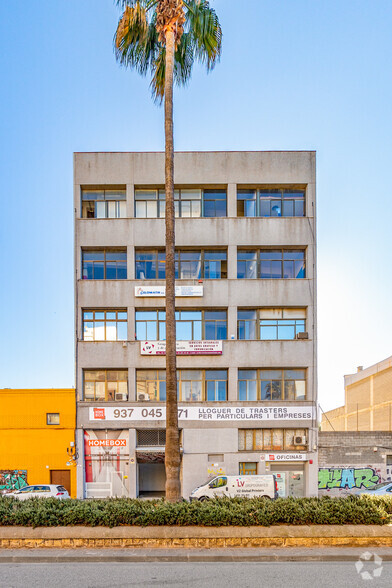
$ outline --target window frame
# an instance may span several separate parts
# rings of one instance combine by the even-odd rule
[[[49,426],[59,426],[60,424],[60,413],[46,413],[46,425]],[[53,417],[58,417],[55,419],[59,422],[50,422]]]
[[[237,247],[237,279],[264,279],[268,280],[279,279],[291,279],[295,280],[307,278],[307,248],[284,248],[279,247],[271,248],[253,248]],[[295,261],[302,261],[302,260],[288,259],[284,256],[289,256],[291,252],[291,256],[296,253],[303,253],[303,262],[302,268],[303,276],[297,277],[285,277],[286,268],[289,263],[292,268],[292,273],[295,274]],[[271,275],[263,277],[262,274],[262,262],[280,263],[280,276],[275,276]],[[240,276],[239,265],[245,263],[245,267],[247,268],[249,263],[256,263],[256,277]],[[255,259],[250,260],[244,259],[238,259],[241,252],[249,254],[255,254]],[[265,259],[260,258],[262,253],[271,253],[269,254],[279,253],[280,257]],[[273,274],[271,270],[269,274]]]
[[[116,309],[110,308],[100,309],[94,308],[92,309],[82,308],[82,341],[91,342],[111,342],[128,341],[128,336],[127,332],[128,328],[128,314],[127,309]],[[107,323],[115,323],[116,333],[116,339],[107,339]],[[104,339],[95,338],[96,327],[95,323],[102,323],[104,332]],[[93,338],[89,339],[85,337],[85,324],[93,322]],[[126,339],[118,338],[118,324],[126,325]],[[115,319],[107,319],[107,313],[115,313],[116,317]],[[104,313],[104,320],[96,319],[95,316],[99,313]],[[84,317],[88,313],[92,313],[94,318],[90,319]],[[118,318],[119,313],[126,314],[126,319]]]
[[[129,386],[128,381],[129,375],[128,368],[85,368],[83,371],[83,402],[121,402],[128,401],[129,397]],[[86,379],[86,374],[95,372],[104,372],[105,376],[105,380],[99,379]],[[93,397],[86,397],[86,383],[88,382],[94,384],[94,393]],[[117,380],[112,379],[108,379],[108,373],[112,372],[122,373],[126,374],[125,379],[117,378]],[[97,387],[97,383],[104,383],[104,398],[96,393]],[[108,389],[108,384],[116,382],[116,390],[114,393],[113,397],[109,397],[111,393]],[[124,392],[119,390],[119,383],[126,383],[126,391]]]
[[[81,280],[94,280],[98,281],[109,280],[128,280],[127,263],[128,257],[127,252],[127,248],[99,248],[95,249],[85,248],[81,248]],[[108,278],[107,275],[108,267],[109,263],[116,263],[116,278]],[[103,264],[103,278],[94,277],[94,271],[95,263]],[[103,254],[103,260],[85,260],[84,258],[85,254]],[[116,253],[125,254],[125,259],[107,259],[108,254],[114,254]],[[88,263],[93,263],[93,278],[88,278],[88,268],[84,265]],[[125,277],[118,277],[118,271],[124,271],[124,268],[119,268],[119,262],[122,266],[125,263]],[[85,271],[86,273],[86,277],[84,277]]]
[[[237,218],[302,218],[306,217],[307,195],[307,186],[257,186],[259,187],[241,188],[237,188]],[[241,212],[241,202],[255,202],[254,211],[255,209],[255,215],[245,215],[246,208],[245,203]],[[293,202],[293,215],[287,214],[283,214],[285,208],[284,203]],[[280,214],[272,214],[272,205],[275,201],[280,203]],[[270,206],[269,214],[262,214],[262,202],[269,202]],[[302,202],[303,215],[295,214],[296,202]],[[250,198],[239,198],[240,194],[245,195],[254,196]],[[293,195],[296,193],[302,193],[303,195],[297,197]],[[267,194],[271,196],[263,198],[262,194]]]
[[[183,322],[192,323],[192,332],[193,338],[189,339],[176,339],[180,340],[208,341],[217,340],[227,340],[227,309],[215,309],[205,308],[201,309],[187,308],[176,309],[176,324]],[[164,308],[157,309],[141,308],[135,308],[135,340],[140,341],[162,341],[166,340],[166,330],[165,325],[166,321]],[[212,339],[206,339],[206,323],[214,323],[215,336],[220,325],[225,325],[226,331],[226,339],[220,339],[216,338]],[[143,323],[146,325],[145,330],[146,335],[148,335],[148,330],[147,323],[155,323],[155,335],[159,338],[138,337],[138,323]],[[196,312],[201,313],[201,317],[200,321],[189,318],[181,318],[182,313],[191,313]],[[226,312],[226,319],[222,319],[218,318],[214,319],[207,317],[206,319],[206,314],[215,312]],[[156,313],[156,319],[141,319],[137,317],[137,313]],[[195,325],[200,322],[201,331],[201,338],[194,338],[196,327]],[[160,337],[163,330],[165,337]]]
[[[239,462],[239,476],[250,475],[257,475],[257,470],[258,462]],[[250,468],[246,466],[255,466],[251,468]]]
[[[103,220],[110,219],[127,218],[126,213],[126,203],[127,199],[126,194],[126,188],[116,188],[111,187],[99,188],[86,187],[81,189],[81,214],[80,218],[85,219]],[[94,203],[94,216],[90,216],[84,215],[85,209],[87,212],[87,206],[84,206],[84,203]],[[104,203],[105,216],[97,216],[97,203]],[[116,213],[115,216],[109,216],[109,203],[115,203],[115,209]],[[102,197],[90,198],[83,197],[88,193],[93,194],[97,194],[102,193]],[[109,192],[117,195],[117,196],[121,195],[124,197],[117,198],[109,196]],[[124,202],[124,206],[120,205]]]
[[[247,308],[237,307],[237,340],[242,340],[279,341],[298,341],[297,337],[298,333],[306,332],[307,314],[307,307],[269,307]],[[295,334],[293,338],[285,338],[279,337],[279,327],[290,326],[292,325],[279,324],[280,321],[291,321],[295,323],[294,326]],[[273,338],[266,338],[262,337],[262,327],[265,326],[276,327],[276,331],[277,337]],[[263,312],[270,311],[282,311],[282,318],[264,318],[261,316]],[[288,311],[292,312],[297,311],[304,312],[305,316],[301,318],[284,317]],[[255,338],[240,337],[241,331],[245,334],[251,330],[248,325],[252,325],[255,334]],[[255,318],[238,317],[241,312],[246,313],[255,312]],[[276,325],[262,325],[262,321],[273,321],[277,323]],[[303,323],[303,330],[300,329],[300,323]]]
[[[309,429],[305,428],[238,428],[238,451],[242,453],[249,452],[272,451],[304,451],[308,450],[309,444]],[[294,437],[298,436],[305,437],[306,441],[305,445],[297,445],[289,444],[286,440],[289,435]],[[247,449],[247,440],[252,436],[252,447]],[[276,437],[279,435],[282,439],[281,445],[276,443]],[[257,442],[257,439],[261,440],[261,444]],[[243,449],[240,448],[243,444]]]
[[[285,402],[289,401],[304,402],[308,401],[308,390],[307,381],[308,373],[306,368],[249,368],[247,369],[239,368],[237,374],[238,401],[243,402]],[[249,387],[247,382],[254,382],[255,378],[249,379],[242,377],[242,372],[256,372],[256,399],[240,398],[240,382],[246,382],[247,397]],[[293,382],[304,382],[304,398],[286,398],[286,383],[290,383]],[[280,398],[273,398],[271,391],[270,398],[262,398],[263,382],[271,382],[271,390],[274,388],[272,382],[277,382],[280,381]],[[263,378],[263,372],[275,372],[281,372],[281,378]],[[294,379],[290,377],[286,377],[286,373],[295,372],[303,372],[305,378],[300,378]]]
[[[227,217],[227,187],[214,188],[192,187],[184,187],[174,188],[175,218],[222,218]],[[134,212],[135,218],[165,218],[165,190],[161,188],[139,188],[134,189]],[[137,203],[156,202],[156,216],[147,216],[147,203],[146,206],[146,216],[139,216],[137,213]],[[216,202],[225,201],[225,215],[205,215],[206,202],[215,202],[214,210],[216,214],[217,207]],[[138,193],[154,193],[154,198],[149,198],[143,199],[137,197]],[[207,196],[217,193],[225,194],[225,198],[210,198]],[[199,208],[200,214],[192,214],[193,210],[193,203],[198,203],[195,213]],[[200,198],[189,198],[190,192],[194,193],[199,192]],[[186,214],[184,209],[189,206],[190,214]]]
[[[196,249],[192,248],[188,249],[182,249],[178,248],[175,252],[175,280],[212,280],[227,279],[227,249],[222,249],[204,248]],[[165,271],[166,267],[165,250],[161,249],[135,248],[135,280],[147,281],[152,280],[165,280]],[[200,275],[192,277],[181,277],[181,254],[192,253],[199,253]],[[220,262],[220,277],[205,277],[206,271],[206,264],[212,261]],[[156,277],[137,277],[141,274],[137,264],[147,264],[148,262],[155,266],[154,273]],[[226,254],[226,259],[216,260],[206,259],[206,254],[222,252]],[[151,260],[142,260],[138,259],[138,255],[150,255],[155,257]],[[183,263],[192,263],[195,261],[189,260],[184,260]],[[164,266],[164,270],[159,268],[160,261]],[[147,269],[144,274],[147,276]]]
[[[228,390],[228,369],[199,369],[195,368],[189,369],[184,368],[177,370],[177,398],[180,403],[191,404],[201,402],[227,402]],[[138,375],[142,372],[151,372],[155,371],[158,376],[158,372],[165,373],[165,370],[152,370],[136,369],[135,380],[136,378],[136,400],[139,402],[144,402],[144,400],[138,401],[138,382],[146,381],[151,382],[155,382],[157,391],[159,389],[159,399],[151,399],[147,402],[164,402],[166,398],[166,380],[138,380]],[[225,399],[219,400],[207,400],[207,382],[225,382]],[[198,393],[193,391],[193,386],[191,382],[200,383],[200,399],[184,400],[183,397],[186,393],[183,388],[186,383],[191,383],[190,387],[191,395]],[[226,379],[220,377],[213,379],[207,377],[207,372],[212,373],[226,372]],[[161,399],[159,382],[165,382],[165,399]],[[192,372],[199,373],[200,378],[193,378],[185,377],[185,372]],[[194,390],[198,390],[197,384]]]

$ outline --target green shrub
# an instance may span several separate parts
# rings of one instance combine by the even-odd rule
[[[140,526],[176,525],[181,526],[266,526],[282,524],[302,525],[327,524],[392,524],[392,499],[388,497],[352,496],[341,498],[282,498],[272,501],[261,498],[218,498],[203,502],[183,502],[172,504],[162,500],[143,501],[135,499],[120,498],[77,500],[73,499],[61,501],[54,498],[35,498],[22,501],[6,496],[0,498],[0,526],[25,526],[38,527],[83,525],[112,527],[125,525]]]

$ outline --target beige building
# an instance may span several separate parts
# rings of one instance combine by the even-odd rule
[[[321,431],[392,431],[392,356],[365,369],[358,367],[357,373],[344,376],[345,386],[345,405],[322,414]]]

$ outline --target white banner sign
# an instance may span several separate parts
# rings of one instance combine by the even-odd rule
[[[135,297],[165,297],[165,286],[135,286]],[[203,286],[183,285],[185,286],[175,286],[175,297],[203,297]]]
[[[222,341],[208,340],[202,340],[200,341],[176,341],[176,355],[222,355]],[[165,355],[166,351],[166,341],[141,341],[141,355]]]
[[[300,461],[308,461],[307,453],[267,453],[260,456],[261,461],[266,461],[270,462],[274,461],[277,462]]]
[[[314,412],[311,406],[304,407],[283,406],[245,407],[236,406],[224,407],[211,407],[187,406],[189,407],[178,407],[178,420],[197,421],[254,421],[301,420],[309,420],[314,418]],[[89,417],[90,421],[163,421],[166,419],[166,407],[126,407],[123,405],[119,407],[107,406],[109,407],[89,407]]]

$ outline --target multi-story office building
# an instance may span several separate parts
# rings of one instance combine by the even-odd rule
[[[300,495],[317,495],[317,426],[315,152],[190,152],[175,154],[176,250],[179,426],[181,430],[183,496],[215,473],[225,475],[279,473],[281,493]],[[165,230],[164,153],[76,153],[75,158],[75,298],[78,477],[78,496],[139,495],[164,492],[165,410]]]

